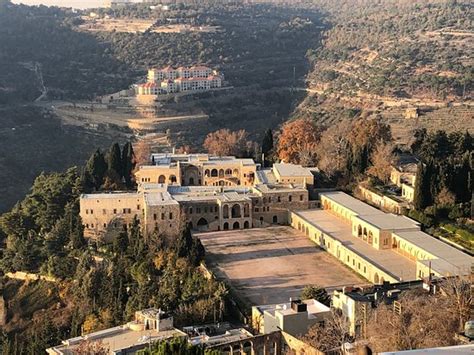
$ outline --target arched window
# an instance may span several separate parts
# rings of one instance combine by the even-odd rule
[[[240,225],[239,222],[234,222],[233,227],[233,229],[240,229]]]
[[[228,176],[232,175],[232,170],[230,169],[226,169],[225,171],[225,175]]]
[[[224,177],[224,170],[222,169],[220,169],[218,173],[218,175],[220,178]]]
[[[232,209],[231,214],[232,218],[240,218],[241,216],[241,208],[239,204],[236,204],[232,206]]]
[[[223,226],[224,231],[225,230],[228,230],[229,229],[229,225],[228,222],[225,222]]]
[[[275,214],[275,216],[273,216],[273,224],[277,224],[278,222],[278,218]]]
[[[210,175],[210,170],[208,169],[206,169],[204,175],[207,177],[211,176]]]
[[[166,182],[166,177],[164,175],[160,175],[158,179],[158,183],[163,184]]]
[[[216,169],[212,169],[211,172],[211,177],[217,177],[218,175],[218,170]]]
[[[175,175],[170,175],[169,180],[171,184],[173,184],[177,182],[177,179]]]
[[[244,224],[244,229],[248,229],[250,226],[248,221],[245,221]]]

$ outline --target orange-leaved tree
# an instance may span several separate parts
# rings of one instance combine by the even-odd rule
[[[316,164],[317,160],[317,146],[321,136],[321,131],[312,120],[306,119],[297,119],[284,124],[281,130],[278,143],[278,155],[279,159],[288,163],[301,164],[307,166]]]

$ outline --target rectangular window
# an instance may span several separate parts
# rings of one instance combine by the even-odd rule
[[[292,196],[290,194],[289,198],[289,202],[293,201],[292,200]]]
[[[162,213],[161,215],[161,219],[164,220],[165,218],[165,213]]]
[[[300,195],[300,201],[303,201],[304,197],[303,195]]]
[[[123,214],[125,214],[127,210],[124,208],[123,210]]]
[[[153,214],[153,218],[156,222],[157,218],[157,215],[155,214]]]
[[[101,210],[103,211],[103,215],[107,214],[106,213],[106,209]]]
[[[113,212],[115,215],[117,213],[117,209],[114,209]]]
[[[137,205],[137,210],[140,210],[140,205]]]
[[[169,216],[170,221],[172,218],[173,220],[173,215],[170,211]]]
[[[93,209],[92,210],[91,208],[90,213],[93,214]]]
[[[89,210],[87,208],[85,211],[86,214],[89,214]]]

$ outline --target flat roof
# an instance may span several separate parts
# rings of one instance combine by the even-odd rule
[[[259,310],[270,313],[273,317],[277,312],[285,315],[296,314],[297,312],[291,306],[291,302],[281,303],[272,305],[256,306]],[[330,312],[330,308],[323,304],[313,299],[305,300],[300,301],[307,305],[307,309],[306,313],[308,314],[308,318],[313,318],[314,315],[321,313]]]
[[[139,193],[137,192],[100,192],[102,193],[97,193],[83,194],[79,197],[82,199],[115,199],[119,198],[128,199],[135,199],[135,198],[139,199],[141,197]]]
[[[301,177],[299,176],[308,177],[313,177],[313,175],[309,169],[301,166],[302,165],[298,165],[287,163],[276,163],[273,165],[273,169],[277,171],[280,176],[285,177],[291,176],[292,177]]]
[[[385,213],[380,211],[380,214],[360,215],[356,217],[380,229],[385,230],[417,229],[420,229],[420,224],[413,220],[404,216],[396,215],[389,213]]]
[[[400,281],[416,279],[416,263],[395,252],[390,249],[385,249],[379,250],[374,248],[362,240],[352,236],[351,225],[343,221],[326,210],[316,209],[313,210],[299,211],[295,213],[320,230],[338,240],[347,248],[388,274]]]
[[[341,191],[331,191],[325,192],[320,193],[320,196],[323,196],[331,200],[336,203],[341,205],[350,210],[354,213],[358,215],[363,215],[365,216],[373,214],[383,214],[383,212],[345,193]]]
[[[147,204],[147,205],[151,206],[168,205],[175,205],[179,203],[173,199],[169,192],[165,191],[159,192],[160,191],[156,191],[154,192],[145,192],[144,195],[145,200]]]
[[[55,354],[72,355],[77,353],[75,351],[82,341],[92,340],[93,341],[101,341],[103,345],[108,346],[111,354],[122,349],[143,344],[143,345],[147,344],[151,341],[156,341],[164,339],[168,339],[177,336],[185,336],[184,333],[176,329],[162,331],[158,331],[154,329],[134,330],[130,329],[128,325],[127,324],[117,327],[111,328],[97,332],[63,341],[63,344],[48,349],[49,353]]]

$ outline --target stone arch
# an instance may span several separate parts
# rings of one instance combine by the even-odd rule
[[[358,235],[357,233],[358,237],[362,237],[362,229],[361,225],[358,225]]]
[[[278,222],[278,218],[275,214],[272,219],[273,224],[277,224]]]
[[[233,171],[233,175],[237,177],[238,175],[239,177],[239,170],[238,169],[234,169]]]
[[[363,229],[363,236],[366,237],[367,237],[367,229],[365,226]]]
[[[298,222],[298,230],[301,231],[301,224],[302,223]]]
[[[235,355],[241,354],[241,348],[240,344],[236,344],[232,346],[232,354]]]
[[[223,225],[223,230],[229,230],[229,223],[227,222],[226,221]]]
[[[374,276],[374,282],[375,284],[379,284],[379,276],[377,272],[376,272]]]
[[[203,217],[199,219],[197,223],[197,226],[199,230],[207,230],[209,225],[207,220]]]
[[[204,173],[205,176],[208,177],[210,176],[210,170],[208,169],[206,169]]]
[[[250,226],[248,221],[245,221],[244,224],[244,229],[248,229]]]
[[[164,175],[160,175],[158,178],[158,183],[163,184],[166,182],[166,177]]]
[[[383,275],[380,279],[380,284],[383,284],[385,281]]]
[[[218,170],[216,169],[212,169],[211,172],[211,177],[217,177],[218,175]]]
[[[242,354],[247,355],[251,355],[252,351],[252,343],[249,341],[247,341],[243,343],[242,350]]]
[[[229,209],[228,205],[224,205],[223,208],[223,218],[229,218]]]
[[[232,348],[230,345],[225,347],[222,350],[222,354],[225,355],[231,355],[232,353]]]
[[[221,178],[225,177],[224,176],[224,169],[220,169],[218,173],[218,176]]]
[[[170,175],[169,180],[171,184],[173,184],[177,182],[177,177],[174,175]]]
[[[373,243],[373,235],[372,231],[369,230],[368,237],[368,243],[371,244]]]
[[[226,169],[225,172],[226,177],[227,176],[232,175],[232,170],[230,169]]]
[[[240,224],[237,220],[235,223],[234,221],[233,228],[234,229],[240,229]]]
[[[235,204],[232,206],[231,213],[231,217],[234,218],[240,218],[241,216],[241,208],[239,204]]]

